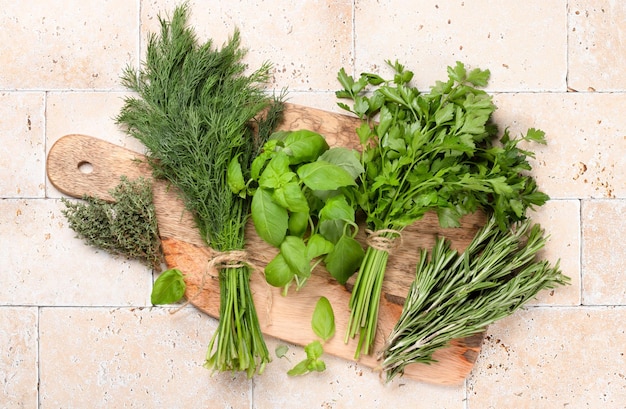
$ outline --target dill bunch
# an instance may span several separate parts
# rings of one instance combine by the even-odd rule
[[[243,61],[246,51],[240,47],[240,36],[238,31],[218,50],[210,40],[200,45],[193,29],[187,26],[189,10],[186,3],[175,9],[170,22],[159,16],[161,29],[159,34],[152,33],[148,39],[146,59],[140,70],[128,66],[122,76],[123,85],[137,93],[137,97],[128,97],[116,121],[125,127],[129,135],[138,139],[146,146],[148,159],[157,177],[165,178],[181,191],[187,208],[193,214],[200,233],[208,245],[219,252],[244,249],[244,230],[249,212],[250,200],[233,194],[227,180],[227,168],[233,158],[237,158],[245,175],[249,174],[249,165],[282,117],[282,97],[269,97],[261,87],[269,78],[271,63],[265,63],[251,74],[246,74],[247,66]],[[221,302],[219,326],[210,345],[205,366],[215,370],[243,370],[251,377],[257,370],[261,371],[270,359],[260,329],[249,286],[250,269],[246,267],[220,269]]]
[[[435,351],[448,345],[451,340],[470,336],[484,331],[488,325],[511,314],[536,296],[541,290],[567,284],[571,279],[561,273],[558,264],[552,266],[545,260],[537,260],[536,255],[544,246],[547,239],[541,227],[528,219],[514,224],[507,230],[500,230],[496,217],[492,217],[461,254],[450,248],[450,243],[443,238],[438,239],[430,254],[425,250],[421,251],[414,281],[411,286],[400,317],[389,336],[379,356],[387,381],[402,373],[407,365],[414,363],[432,363]]]
[[[152,186],[150,181],[143,178],[131,181],[123,175],[120,182],[110,193],[114,201],[110,202],[90,196],[83,196],[83,202],[74,202],[62,197],[65,208],[62,213],[68,221],[70,228],[89,245],[102,249],[110,253],[140,260],[149,267],[159,271],[161,260],[160,242],[154,205],[152,199]]]

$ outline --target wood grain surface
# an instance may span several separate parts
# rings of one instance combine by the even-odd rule
[[[277,251],[259,238],[250,222],[246,232],[246,248],[254,265],[259,268],[252,274],[251,286],[262,330],[266,335],[303,346],[315,339],[310,323],[314,306],[321,295],[328,298],[334,310],[337,328],[336,335],[324,345],[325,352],[349,360],[353,360],[357,339],[343,343],[349,317],[348,302],[352,280],[345,287],[334,281],[322,267],[316,268],[306,285],[298,292],[291,289],[286,297],[282,295],[280,290],[269,286],[264,279],[262,269]],[[65,136],[58,140],[51,149],[47,159],[47,173],[52,184],[64,194],[79,198],[86,194],[112,201],[109,193],[124,175],[131,179],[151,176],[151,171],[142,155],[94,137],[73,134]],[[193,305],[210,316],[219,318],[219,293],[218,278],[207,272],[207,265],[214,253],[201,238],[192,217],[185,209],[176,189],[161,180],[154,180],[154,200],[164,256],[168,268],[178,268],[184,273],[187,286],[186,296]],[[451,240],[453,247],[462,250],[485,221],[484,216],[477,214],[464,217],[461,228],[441,229],[435,215],[427,214],[425,218],[404,230],[402,243],[390,256],[383,288],[375,350],[379,349],[400,315],[405,296],[414,277],[419,247],[431,248],[438,236],[444,236]],[[437,384],[457,384],[463,381],[472,369],[482,343],[482,334],[471,338],[454,340],[450,346],[437,352],[434,357],[438,362],[431,365],[417,364],[407,366],[404,377]],[[361,123],[352,117],[287,103],[282,130],[309,129],[324,135],[330,145],[356,147],[359,141],[354,131]],[[376,370],[378,363],[374,355],[360,357],[359,363]],[[357,239],[364,243],[363,225]]]

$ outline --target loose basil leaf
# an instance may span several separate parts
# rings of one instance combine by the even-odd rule
[[[306,245],[302,239],[303,238],[292,236],[286,236],[280,247],[281,253],[291,270],[300,277],[309,277],[310,275],[311,267],[307,255],[307,250]]]
[[[323,160],[336,165],[344,169],[355,179],[362,173],[364,172],[364,168],[360,162],[357,151],[343,147],[333,147],[322,154],[319,158],[319,160]]]
[[[341,187],[350,186],[355,186],[356,184],[350,173],[338,166],[322,160],[300,166],[297,171],[298,175],[307,187],[313,190],[335,190]]]
[[[327,255],[324,260],[328,272],[341,284],[345,284],[350,277],[358,270],[364,257],[364,251],[358,241],[348,235],[343,235],[335,245],[334,250]]]
[[[168,304],[174,303],[180,300],[184,296],[186,285],[184,281],[182,272],[177,269],[169,269],[160,274],[158,278],[155,281],[151,296],[151,302],[153,305]]]
[[[291,369],[287,372],[288,377],[289,376],[294,376],[303,375],[309,372],[308,365],[309,367],[310,362],[307,358],[297,364]]]
[[[258,188],[253,196],[251,206],[251,214],[257,234],[264,240],[275,247],[279,247],[285,237],[288,226],[288,213],[286,209],[275,203],[272,199],[272,195],[267,189]]]
[[[313,360],[315,360],[319,358],[323,355],[323,348],[321,343],[317,340],[316,340],[304,346],[304,349],[308,359]]]
[[[288,359],[286,356],[287,352],[288,352],[289,348],[287,345],[281,344],[275,348],[275,353],[276,355],[279,359],[284,357]]]
[[[335,333],[335,319],[333,310],[329,300],[325,297],[320,297],[317,303],[313,314],[311,323],[314,333],[325,342],[332,338]]]
[[[311,362],[310,363],[308,367],[310,371],[323,372],[326,368],[325,362],[322,360],[318,359]]]
[[[320,234],[313,234],[309,239],[307,243],[307,256],[308,260],[312,260],[319,256],[327,254],[333,250],[334,246],[332,242],[326,239]]]
[[[296,164],[315,161],[323,152],[329,149],[329,147],[324,137],[318,133],[308,130],[298,130],[288,133],[284,139],[284,151],[289,157],[290,164]]]
[[[275,287],[283,287],[289,284],[293,279],[295,274],[281,253],[279,253],[265,266],[265,273],[266,281],[271,285]]]

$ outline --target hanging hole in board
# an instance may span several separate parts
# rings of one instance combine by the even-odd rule
[[[86,161],[82,161],[78,163],[78,168],[81,173],[85,174],[89,174],[93,172],[93,167],[92,163]]]

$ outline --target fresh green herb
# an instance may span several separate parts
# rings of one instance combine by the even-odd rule
[[[304,347],[307,358],[297,364],[286,373],[290,376],[297,376],[306,374],[312,372],[323,372],[326,368],[325,362],[319,358],[323,355],[323,348],[321,343],[317,339]]]
[[[308,130],[299,130],[288,132],[276,132],[265,145],[262,152],[252,163],[251,178],[246,185],[252,195],[251,216],[257,233],[263,240],[279,249],[279,253],[266,265],[265,273],[268,284],[283,288],[285,293],[295,280],[297,290],[301,288],[310,276],[312,271],[319,263],[324,262],[327,270],[342,285],[356,271],[365,253],[355,238],[358,229],[355,220],[354,200],[348,195],[356,184],[355,180],[363,170],[355,151],[339,147],[330,148],[322,135]],[[239,187],[233,191],[239,194],[244,190],[237,165],[231,168],[233,185]]]
[[[286,355],[289,349],[289,348],[287,345],[281,344],[275,348],[275,353],[276,355],[279,359],[284,357],[285,358],[288,360],[289,360],[287,356]]]
[[[523,140],[545,143],[543,131],[531,130],[520,139],[512,139],[507,131],[498,142],[496,127],[489,121],[495,109],[491,96],[478,88],[486,85],[490,72],[477,69],[469,71],[460,63],[448,68],[448,81],[438,83],[426,94],[409,85],[414,74],[399,63],[387,62],[395,71],[394,80],[385,80],[377,74],[363,74],[356,80],[341,70],[338,79],[344,89],[337,92],[337,97],[353,100],[352,108],[343,102],[338,105],[362,118],[363,124],[357,131],[362,147],[361,162],[366,171],[361,175],[357,198],[358,205],[366,214],[368,227],[373,233],[355,283],[350,301],[351,314],[346,339],[360,334],[356,357],[362,352],[368,354],[375,336],[381,287],[389,253],[403,229],[431,211],[436,211],[442,227],[457,227],[462,216],[480,209],[495,216],[498,228],[505,230],[512,222],[524,219],[526,208],[545,203],[548,197],[539,191],[534,181],[527,173],[530,168],[527,158],[533,153],[519,148],[518,143]],[[375,116],[379,123],[372,122]]]
[[[114,202],[109,202],[90,196],[83,197],[84,202],[74,202],[64,198],[61,199],[66,207],[62,212],[69,222],[69,227],[73,230],[90,245],[104,250],[110,253],[140,260],[148,266],[160,272],[161,255],[156,216],[152,196],[152,185],[150,181],[142,178],[132,181],[123,176],[117,186],[109,192]]]
[[[335,332],[335,324],[334,313],[331,305],[329,301],[326,297],[320,297],[317,303],[313,314],[311,323],[314,333],[325,342],[332,338]],[[307,358],[295,365],[292,369],[287,372],[289,376],[303,375],[310,372],[323,372],[326,368],[325,362],[320,358],[323,354],[323,345],[319,340],[315,340],[304,347]]]
[[[249,212],[250,200],[233,194],[231,189],[239,178],[227,177],[227,171],[235,158],[241,168],[242,176],[247,177],[252,161],[280,118],[282,103],[266,94],[261,85],[269,79],[270,64],[266,63],[246,76],[247,67],[242,61],[246,51],[241,49],[238,30],[220,50],[213,47],[212,40],[199,44],[193,29],[187,27],[188,7],[187,3],[175,9],[170,22],[160,17],[161,35],[151,34],[148,39],[146,60],[139,71],[129,65],[122,78],[123,84],[138,95],[128,97],[117,120],[130,135],[138,139],[147,147],[149,160],[156,176],[167,179],[181,191],[187,207],[194,216],[201,235],[212,248],[224,254],[244,248],[244,230]],[[220,266],[220,319],[218,328],[210,342],[205,367],[219,371],[245,371],[249,376],[262,372],[270,357],[261,332],[249,285],[250,269],[243,260],[232,260]]]
[[[184,296],[186,285],[182,272],[180,270],[173,268],[175,269],[169,269],[160,274],[158,278],[155,281],[151,295],[151,303],[154,305],[169,304],[177,302]]]
[[[325,342],[326,342],[334,336],[335,332],[335,321],[333,309],[329,301],[326,297],[320,297],[317,303],[313,314],[311,323],[314,333]]]
[[[483,331],[488,325],[511,314],[530,300],[542,289],[568,284],[569,278],[561,274],[558,265],[551,267],[547,261],[535,261],[535,255],[545,245],[546,239],[539,225],[532,225],[529,220],[517,223],[510,229],[503,231],[498,228],[496,218],[492,217],[475,237],[463,253],[453,250],[445,239],[438,239],[430,254],[422,250],[415,278],[405,302],[401,316],[389,336],[381,353],[382,367],[388,381],[401,374],[406,366],[413,363],[432,363],[434,351],[447,345],[452,339],[467,337]]]

